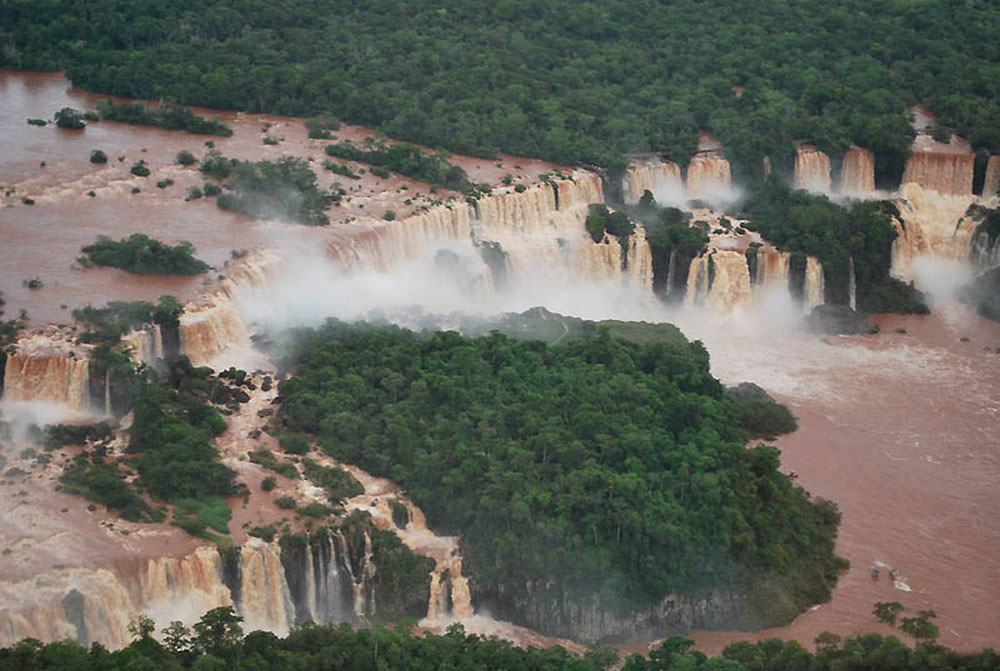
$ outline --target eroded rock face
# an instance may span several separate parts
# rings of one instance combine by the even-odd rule
[[[866,318],[847,305],[835,304],[825,304],[814,308],[807,321],[808,327],[815,332],[833,334],[858,334],[872,332]]]

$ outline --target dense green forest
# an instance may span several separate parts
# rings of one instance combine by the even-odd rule
[[[470,339],[451,332],[420,335],[394,327],[354,326],[331,322],[317,331],[299,331],[293,378],[280,383],[282,428],[316,434],[331,455],[402,484],[438,532],[461,534],[464,555],[479,596],[505,592],[512,599],[530,582],[550,581],[563,596],[597,596],[622,609],[646,606],[672,591],[721,586],[738,589],[771,581],[781,582],[783,598],[761,605],[761,618],[789,618],[806,604],[826,600],[842,562],[832,554],[839,514],[831,502],[815,501],[778,471],[778,450],[762,446],[747,449],[738,410],[710,373],[705,348],[675,335],[642,344],[617,339],[601,326],[558,345],[508,339],[499,333]]]
[[[162,643],[152,637],[156,626],[149,618],[137,617],[129,627],[134,637],[130,645],[113,653],[97,642],[88,647],[69,640],[45,644],[30,638],[0,650],[0,671],[102,671],[158,669],[166,671],[193,669],[200,671],[446,671],[607,671],[622,661],[618,651],[605,646],[592,646],[581,656],[575,656],[558,646],[546,649],[522,648],[497,638],[466,633],[460,624],[451,625],[444,635],[416,635],[401,627],[353,629],[350,625],[300,625],[283,638],[260,630],[244,635],[241,618],[226,606],[206,612],[191,630],[179,622],[172,623],[161,632]],[[826,632],[817,637],[817,650],[812,654],[797,642],[768,639],[756,643],[742,642],[727,646],[718,657],[709,657],[693,648],[693,641],[674,635],[644,654],[633,653],[624,662],[623,671],[918,671],[937,669],[994,669],[1000,667],[1000,656],[991,650],[962,655],[926,640],[912,649],[894,636],[864,634],[843,640]]]
[[[182,241],[174,246],[163,243],[144,234],[136,233],[124,239],[116,241],[101,235],[96,242],[81,249],[85,256],[80,259],[83,264],[115,267],[130,272],[142,274],[166,274],[193,275],[203,273],[209,270],[208,264],[195,257],[195,248],[189,241]]]
[[[0,65],[26,69],[65,69],[75,84],[100,92],[259,112],[330,116],[383,129],[391,137],[485,156],[500,150],[570,163],[583,162],[620,170],[624,151],[659,151],[684,164],[696,145],[696,131],[704,128],[721,138],[740,178],[758,173],[762,156],[770,155],[777,169],[790,167],[794,140],[809,140],[835,157],[853,142],[876,151],[878,173],[898,173],[909,146],[908,106],[923,102],[939,116],[939,123],[970,139],[976,149],[1000,150],[1000,5],[980,0],[892,0],[874,5],[863,0],[808,1],[760,0],[750,10],[738,0],[635,1],[449,0],[435,3],[389,0],[359,4],[338,0],[324,0],[291,6],[254,0],[101,0],[97,2],[10,0],[0,7],[5,36]]]

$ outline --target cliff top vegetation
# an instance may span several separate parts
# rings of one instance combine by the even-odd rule
[[[873,6],[863,0],[790,2],[761,0],[750,11],[738,0],[633,1],[449,0],[438,3],[377,2],[361,6],[342,0],[327,0],[294,6],[249,0],[219,1],[100,0],[83,6],[63,0],[46,3],[12,0],[0,9],[7,40],[0,66],[44,70],[65,69],[74,84],[99,92],[256,112],[326,116],[379,128],[392,137],[483,156],[499,151],[622,169],[625,152],[659,151],[684,164],[697,146],[697,132],[704,129],[720,137],[740,177],[759,175],[762,157],[769,154],[776,169],[790,165],[795,140],[807,140],[836,157],[853,142],[875,151],[878,170],[900,172],[912,133],[907,109],[920,102],[938,115],[939,137],[954,129],[976,147],[1000,152],[1000,44],[997,40],[1000,6],[990,2],[954,3],[942,0],[917,3],[895,0]]]

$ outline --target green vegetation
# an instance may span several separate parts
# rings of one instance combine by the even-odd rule
[[[45,119],[29,118],[28,117],[27,122],[29,125],[42,126],[46,126],[48,122]]]
[[[141,103],[118,103],[104,99],[97,102],[97,113],[101,119],[135,124],[155,126],[170,129],[185,130],[192,133],[206,135],[231,136],[234,131],[216,117],[209,120],[195,114],[185,107],[167,102],[152,106]]]
[[[341,506],[344,500],[364,493],[364,488],[352,475],[342,468],[325,467],[309,459],[304,459],[303,463],[305,476],[315,484],[323,488],[331,502]]]
[[[99,448],[87,453],[78,454],[60,476],[60,482],[67,493],[78,495],[92,501],[99,502],[119,511],[124,519],[135,522],[146,521],[163,521],[163,513],[155,510],[124,480],[125,474],[119,465],[106,461],[105,450]]]
[[[353,172],[353,170],[347,164],[340,164],[326,159],[323,163],[324,168],[340,175],[356,180],[361,179],[361,176]]]
[[[182,150],[176,154],[176,162],[183,166],[188,166],[193,165],[198,162],[196,158],[190,151]]]
[[[273,541],[277,534],[276,529],[272,526],[258,526],[252,528],[248,531],[248,535],[259,538],[269,543]]]
[[[249,453],[249,458],[252,463],[255,463],[286,477],[293,479],[299,478],[299,472],[294,463],[283,461],[278,461],[270,451],[262,448]]]
[[[275,489],[277,485],[277,479],[273,476],[267,476],[262,480],[261,485],[261,490],[266,492],[271,491]]]
[[[220,208],[236,211],[252,217],[286,219],[307,225],[328,225],[330,220],[323,211],[332,203],[330,196],[322,192],[317,186],[316,177],[305,160],[292,157],[283,157],[274,162],[265,160],[256,163],[232,161],[211,152],[202,163],[202,172],[218,179],[228,178],[226,185],[227,192],[220,194],[216,201]]]
[[[208,271],[210,267],[204,262],[195,257],[195,248],[190,242],[182,241],[174,246],[167,245],[144,234],[136,233],[125,239],[114,241],[102,235],[94,244],[83,247],[82,250],[90,263],[102,266],[110,266],[138,274],[163,274],[194,275]]]
[[[296,508],[296,502],[292,497],[288,496],[283,496],[275,499],[274,504],[280,508],[290,510]]]
[[[165,178],[167,179],[160,180],[156,182],[157,188],[163,189],[173,185],[174,184],[174,180],[170,178]]]
[[[55,449],[67,445],[80,445],[108,441],[113,437],[113,433],[107,421],[93,424],[51,425],[45,426],[45,444],[48,449]]]
[[[979,148],[1000,150],[1000,63],[993,34],[1000,10],[994,3],[972,3],[957,12],[944,0],[922,3],[892,2],[874,11],[860,0],[790,4],[776,0],[762,0],[751,13],[729,0],[709,6],[692,0],[664,3],[604,2],[544,3],[533,0],[477,1],[419,5],[390,1],[363,13],[335,0],[324,0],[283,13],[247,0],[172,3],[169,7],[147,0],[128,4],[107,0],[89,6],[86,22],[66,0],[40,6],[27,0],[11,0],[0,14],[11,41],[0,57],[0,66],[67,71],[74,84],[107,93],[258,112],[309,115],[321,113],[374,127],[401,139],[489,157],[497,151],[621,169],[624,151],[660,151],[683,163],[695,147],[698,128],[719,135],[740,177],[759,173],[762,156],[770,155],[777,171],[791,166],[794,140],[808,140],[836,156],[852,141],[875,151],[879,174],[899,173],[911,132],[906,108],[921,101],[939,115],[938,127],[957,130]]]
[[[827,599],[841,563],[832,553],[839,514],[830,502],[815,502],[778,472],[778,450],[767,447],[747,448],[736,410],[710,372],[704,347],[683,339],[639,344],[617,340],[603,327],[553,346],[511,340],[498,333],[472,340],[450,332],[422,336],[392,327],[350,326],[330,321],[322,330],[299,332],[295,377],[279,384],[283,401],[278,418],[287,429],[314,433],[332,456],[400,483],[438,531],[461,534],[464,554],[479,593],[531,598],[525,585],[551,582],[551,591],[579,597],[613,595],[633,606],[649,605],[669,593],[712,586],[738,589],[769,581],[782,584],[784,619],[806,604]]]
[[[590,204],[589,213],[585,221],[585,227],[594,242],[601,242],[606,234],[613,235],[621,239],[626,238],[634,233],[634,225],[625,211],[610,212],[604,204]]]
[[[85,129],[84,117],[83,113],[78,110],[66,107],[55,113],[54,118],[56,124],[59,128],[70,129]]]
[[[653,289],[661,299],[668,301],[680,301],[684,297],[689,267],[692,260],[704,252],[708,241],[707,227],[690,225],[691,214],[673,207],[659,208],[651,193],[647,189],[637,205],[624,207],[623,211],[644,225],[653,263]]]
[[[376,172],[377,168],[388,169],[421,181],[459,191],[464,191],[471,186],[465,173],[460,167],[450,163],[444,153],[428,153],[415,146],[403,143],[389,144],[383,140],[366,138],[360,148],[349,141],[325,146],[325,153],[329,156],[370,164],[372,173],[383,178],[389,177],[386,171]]]
[[[322,625],[306,622],[296,627],[284,638],[260,630],[244,635],[240,618],[230,607],[220,607],[207,612],[191,631],[178,621],[163,628],[162,644],[150,636],[156,628],[150,617],[138,616],[129,627],[134,639],[125,649],[111,652],[97,642],[90,647],[68,640],[45,644],[29,638],[0,650],[0,671],[38,671],[50,669],[71,669],[75,671],[112,671],[138,669],[260,671],[289,671],[305,669],[348,669],[352,671],[410,671],[426,669],[476,669],[480,671],[607,671],[621,661],[617,651],[605,646],[592,646],[582,657],[574,656],[560,646],[545,649],[520,647],[499,638],[466,633],[460,624],[451,625],[445,634],[411,633],[407,627],[376,626],[356,629],[347,623]],[[766,639],[756,643],[740,642],[725,647],[720,656],[711,658],[693,649],[694,641],[673,635],[643,655],[635,652],[624,661],[623,671],[765,671],[865,669],[871,671],[929,671],[936,669],[993,669],[1000,665],[1000,657],[992,649],[976,653],[958,653],[929,642],[910,648],[894,636],[863,634],[844,640],[826,631],[816,638],[816,652],[810,652],[797,642]]]
[[[144,160],[140,159],[140,160],[134,163],[130,169],[131,174],[140,177],[148,177],[151,173]]]
[[[157,324],[168,327],[177,325],[180,316],[183,312],[183,305],[173,296],[163,295],[157,305],[144,301],[112,301],[102,308],[87,306],[73,310],[72,317],[86,327],[79,335],[80,342],[93,343],[117,344],[125,333],[144,324]]]
[[[102,164],[107,163],[108,158],[105,152],[99,149],[91,150],[90,157],[90,162],[96,164]]]
[[[340,121],[329,115],[321,115],[321,116],[311,118],[304,120],[308,131],[308,137],[314,139],[334,139],[330,131],[335,131],[340,129]]]
[[[726,390],[726,395],[735,406],[739,417],[739,422],[749,438],[759,438],[770,440],[779,435],[794,432],[797,428],[797,421],[786,406],[778,403],[757,385],[750,383],[744,383]]]
[[[846,207],[830,202],[825,196],[795,191],[771,182],[750,194],[744,206],[745,216],[751,220],[748,225],[782,250],[816,256],[823,266],[827,302],[845,304],[849,303],[849,267],[852,258],[855,270],[858,309],[867,312],[929,312],[921,293],[912,286],[890,278],[891,246],[897,234],[890,220],[899,213],[890,202],[856,201]]]
[[[903,610],[903,606],[898,602],[879,602],[874,605],[873,614],[878,620],[894,626],[898,615]]]

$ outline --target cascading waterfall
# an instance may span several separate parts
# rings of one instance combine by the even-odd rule
[[[949,144],[936,142],[929,134],[919,134],[912,144],[912,154],[907,160],[902,180],[902,184],[915,183],[926,189],[933,189],[941,194],[954,195],[971,195],[972,189],[975,155],[967,141],[953,135]]]
[[[852,145],[843,157],[839,182],[839,192],[850,195],[864,195],[875,191],[875,175],[874,156],[871,151]]]
[[[985,174],[984,184],[982,194],[983,200],[989,200],[998,196],[998,190],[1000,190],[1000,154],[996,154],[989,157]]]
[[[718,151],[708,151],[694,156],[688,165],[686,182],[688,198],[693,200],[698,199],[710,199],[720,193],[728,190],[731,186],[731,167],[729,161]]]
[[[919,184],[909,183],[903,185],[895,202],[901,217],[892,219],[898,237],[893,241],[891,271],[893,276],[906,281],[914,281],[913,262],[917,257],[928,254],[944,259],[961,260],[969,259],[977,226],[976,218],[966,215],[975,199],[971,194],[961,195],[949,195],[933,190],[922,188]]]
[[[798,148],[795,159],[794,174],[794,185],[796,189],[803,189],[814,192],[829,193],[831,188],[831,166],[829,157],[824,153],[809,145],[803,145]]]
[[[8,354],[5,365],[3,399],[13,401],[46,401],[64,404],[74,411],[86,412],[90,404],[89,379],[89,362],[87,348],[74,345],[63,333],[36,333],[17,341],[13,352]]]
[[[852,310],[857,310],[857,303],[856,296],[857,288],[856,271],[853,256],[850,256],[848,263],[848,277],[849,287],[848,291],[849,295],[849,305]]]
[[[628,204],[636,204],[645,191],[649,190],[659,204],[676,204],[686,200],[686,190],[680,166],[675,163],[664,161],[657,157],[635,157],[623,178],[623,190],[624,202]]]
[[[161,328],[158,324],[147,324],[143,328],[130,331],[121,337],[121,344],[131,350],[133,360],[152,366],[159,359],[164,358],[163,343]]]

